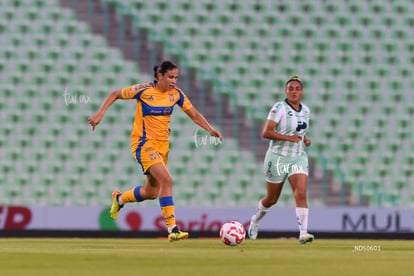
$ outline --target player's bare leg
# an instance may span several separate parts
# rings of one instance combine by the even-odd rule
[[[270,207],[274,205],[278,201],[281,191],[283,187],[283,183],[278,184],[274,183],[266,182],[267,188],[267,194],[264,198],[259,201],[258,206],[255,213],[251,218],[250,224],[248,230],[248,235],[250,239],[256,239],[258,235],[259,227],[260,220],[266,215]]]

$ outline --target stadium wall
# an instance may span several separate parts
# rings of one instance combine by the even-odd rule
[[[135,208],[131,207],[123,209],[118,220],[114,221],[108,215],[109,209],[100,207],[37,207],[15,206],[0,206],[0,237],[98,237],[132,238],[165,237],[165,232],[163,219],[158,207]],[[312,208],[309,229],[320,238],[391,239],[410,239],[414,237],[414,218],[412,209],[385,208],[340,208]],[[191,232],[192,237],[217,237],[221,225],[227,220],[238,220],[248,228],[250,214],[254,211],[250,208],[178,208],[177,213],[179,226]],[[275,208],[262,220],[260,238],[293,238],[297,236],[297,228],[293,208]]]

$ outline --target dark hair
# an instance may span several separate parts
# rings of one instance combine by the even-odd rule
[[[295,81],[299,82],[301,86],[302,90],[303,88],[303,83],[302,83],[297,75],[295,75],[290,78],[292,79],[289,79],[286,83],[286,88],[290,82]]]
[[[157,73],[165,74],[167,71],[172,70],[178,68],[176,64],[170,61],[163,61],[162,63],[158,64],[153,67],[154,75],[155,79],[157,79]]]

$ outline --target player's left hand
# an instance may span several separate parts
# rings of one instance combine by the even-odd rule
[[[304,143],[306,147],[309,147],[311,144],[311,139],[310,139],[305,136],[304,139]]]

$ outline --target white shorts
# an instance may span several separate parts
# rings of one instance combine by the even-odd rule
[[[266,181],[272,183],[282,183],[290,176],[296,174],[303,174],[308,175],[308,157],[305,152],[297,156],[292,157],[290,156],[284,156],[274,153],[270,150],[268,150],[265,157],[264,162],[264,173]]]

